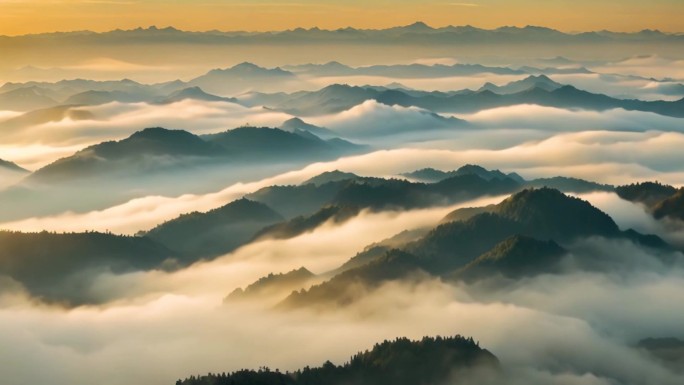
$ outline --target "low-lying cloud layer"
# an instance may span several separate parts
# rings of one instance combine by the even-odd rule
[[[270,185],[297,184],[323,172],[337,169],[366,176],[394,176],[401,173],[427,167],[452,170],[466,164],[479,164],[488,168],[499,168],[507,172],[517,172],[527,179],[556,176],[571,176],[604,183],[619,184],[656,179],[662,182],[678,185],[684,178],[684,174],[677,165],[684,163],[684,156],[680,150],[684,144],[684,133],[652,131],[642,132],[592,131],[555,134],[546,139],[542,138],[508,146],[501,144],[502,148],[473,148],[472,143],[499,132],[486,130],[468,130],[456,132],[454,139],[420,144],[412,148],[377,151],[366,155],[346,157],[335,161],[312,164],[300,170],[286,173],[247,184],[238,183],[215,193],[199,195],[191,194],[174,197],[150,196],[136,199],[110,208],[79,214],[69,213],[43,218],[31,218],[0,224],[0,228],[27,231],[72,231],[97,230],[131,234],[192,211],[206,211],[223,205],[241,197],[245,194]],[[423,147],[451,147],[455,150],[420,148]],[[513,136],[509,139],[514,142],[520,139]]]
[[[514,384],[680,384],[682,379],[630,345],[647,336],[681,336],[682,313],[671,311],[671,299],[684,285],[682,270],[674,270],[664,276],[646,272],[615,278],[579,273],[562,276],[542,276],[514,284],[513,288],[491,292],[475,287],[452,287],[436,281],[413,283],[389,283],[350,306],[329,312],[315,313],[305,310],[283,313],[235,304],[221,305],[213,285],[200,286],[192,293],[173,293],[174,288],[166,286],[170,293],[139,303],[115,305],[104,308],[83,308],[67,311],[21,303],[0,310],[0,317],[6,327],[0,333],[1,346],[13,346],[12,351],[0,351],[4,379],[10,383],[49,381],[54,384],[87,384],[95,382],[114,385],[130,383],[167,384],[192,374],[233,370],[264,365],[285,370],[320,364],[327,358],[339,363],[346,361],[352,353],[368,348],[372,342],[402,336],[418,338],[424,335],[472,335],[500,358],[507,378]],[[231,272],[242,272],[243,262],[223,259],[221,270],[227,277],[223,291],[230,291],[236,284],[229,279]],[[303,249],[296,258],[321,258],[320,251]],[[41,371],[25,364],[37,359],[41,361]],[[158,277],[148,275],[143,278],[153,288]],[[174,283],[181,289],[186,283],[180,280]]]

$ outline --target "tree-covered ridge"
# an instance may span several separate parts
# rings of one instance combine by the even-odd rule
[[[482,348],[472,338],[456,337],[426,337],[418,341],[401,338],[376,344],[371,350],[354,354],[346,364],[338,366],[328,361],[319,367],[312,368],[308,367],[292,372],[273,371],[267,368],[256,370],[244,370],[228,373],[193,376],[186,379],[177,381],[175,385],[349,385],[377,385],[382,384],[405,385],[438,385],[467,378],[470,370],[487,370],[499,373],[499,363],[497,358],[487,350]]]
[[[663,184],[657,182],[650,182],[634,183],[629,185],[619,186],[615,189],[618,196],[628,201],[641,203],[650,208],[654,206],[661,201],[675,194],[678,190],[672,186]]]
[[[89,279],[94,279],[97,273],[121,273],[144,270],[170,268],[176,266],[175,260],[176,254],[163,245],[147,237],[123,236],[96,232],[59,234],[46,232],[34,233],[27,233],[0,231],[0,275],[5,275],[24,286],[35,297],[45,301],[74,305],[92,303],[97,300],[84,291]]]
[[[225,300],[228,301],[250,299],[277,293],[282,292],[290,292],[305,286],[307,282],[315,278],[315,275],[302,266],[301,268],[286,273],[276,274],[271,273],[267,276],[261,278],[244,289],[240,288],[235,289]]]
[[[659,183],[660,182],[644,182],[642,183],[633,184],[617,187],[616,192],[621,198],[632,202],[643,204],[648,212],[652,214],[656,219],[667,218],[684,221],[684,189],[678,189],[672,186]]]
[[[348,305],[386,282],[427,277],[463,280],[467,281],[499,276],[514,278],[548,273],[553,274],[561,272],[560,262],[567,253],[561,245],[571,245],[580,238],[595,237],[629,240],[638,245],[665,250],[669,247],[661,238],[651,235],[643,235],[633,230],[622,232],[608,215],[581,199],[566,195],[556,190],[543,188],[525,190],[513,195],[497,205],[489,206],[480,211],[469,210],[462,220],[442,223],[417,240],[392,247],[371,249],[354,257],[346,270],[339,271],[329,280],[308,289],[294,292],[281,303],[281,308],[294,308],[304,306],[341,306]],[[590,255],[573,255],[574,266],[581,269],[596,270],[615,268],[614,261],[597,264]],[[663,263],[672,262],[664,258]]]
[[[70,156],[58,160],[36,171],[29,177],[33,181],[63,183],[74,179],[110,176],[115,172],[126,175],[167,171],[218,164],[228,164],[250,162],[266,162],[276,159],[280,161],[324,160],[336,158],[344,154],[357,153],[365,148],[342,140],[323,140],[308,132],[293,133],[274,128],[245,126],[215,134],[199,136],[184,130],[171,130],[159,127],[147,128],[119,141],[108,141],[90,146]]]
[[[561,259],[568,252],[552,240],[542,241],[523,236],[517,235],[503,241],[486,253],[478,257],[463,268],[457,271],[456,278],[466,279],[466,281],[495,276],[500,274],[508,278],[518,278],[554,271]]]
[[[211,210],[205,213],[195,212],[182,215],[177,218],[162,224],[149,231],[145,235],[164,244],[186,256],[185,262],[189,264],[194,262],[201,258],[212,257],[227,253],[248,242],[263,228],[283,220],[281,215],[266,205],[246,199],[239,199],[219,208]]]

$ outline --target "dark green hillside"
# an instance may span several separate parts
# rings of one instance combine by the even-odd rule
[[[432,338],[426,337],[419,341],[412,341],[406,338],[399,338],[393,341],[385,341],[376,345],[369,351],[357,353],[345,364],[338,366],[328,361],[319,367],[309,367],[293,372],[272,371],[268,369],[238,371],[233,373],[211,374],[204,376],[193,376],[184,380],[177,381],[176,385],[348,385],[378,385],[382,384],[405,385],[441,385],[454,381],[465,380],[472,370],[487,370],[495,375],[500,372],[500,366],[497,358],[490,352],[482,348],[472,338],[456,337]]]

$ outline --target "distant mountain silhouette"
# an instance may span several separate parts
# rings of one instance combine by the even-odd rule
[[[315,278],[315,275],[302,266],[301,268],[282,274],[270,274],[258,280],[244,289],[239,288],[234,291],[226,298],[226,302],[241,300],[257,299],[280,293],[289,293],[295,290],[298,290],[304,287]]]
[[[360,178],[357,174],[344,172],[337,170],[333,170],[335,171],[325,172],[309,179],[301,183],[301,185],[313,184],[319,186],[326,184],[326,183],[360,179]]]
[[[297,76],[292,73],[278,68],[269,69],[258,66],[254,64],[245,62],[226,69],[215,69],[210,71],[206,74],[196,78],[188,82],[189,85],[199,87],[209,92],[223,95],[235,93],[250,89],[259,84],[264,83],[271,83],[275,84],[294,80]]]
[[[296,217],[288,221],[276,224],[265,228],[255,235],[255,239],[286,239],[294,237],[313,230],[327,222],[340,223],[349,219],[358,214],[358,209],[354,207],[326,206],[309,216],[302,216]]]
[[[601,111],[618,108],[628,110],[649,112],[672,117],[684,117],[684,99],[676,101],[650,101],[619,99],[604,95],[587,92],[568,85],[558,87],[556,83],[547,82],[532,78],[536,82],[541,82],[541,87],[533,86],[518,92],[499,94],[487,89],[478,92],[466,91],[446,93],[397,90],[380,90],[372,88],[355,87],[344,85],[331,85],[317,91],[296,93],[289,95],[282,94],[269,100],[271,104],[265,103],[273,108],[301,116],[310,116],[334,113],[347,110],[368,100],[375,100],[382,104],[409,107],[414,106],[438,113],[471,113],[486,109],[524,104],[534,104],[544,106],[562,108],[578,108],[596,111]],[[511,90],[521,86],[513,84]],[[529,84],[522,82],[522,88]]]
[[[30,176],[29,180],[44,183],[58,183],[80,178],[107,177],[114,175],[139,175],[171,171],[208,164],[226,164],[232,162],[243,162],[262,163],[274,161],[285,162],[307,161],[333,159],[345,154],[363,151],[363,147],[341,140],[324,141],[312,135],[303,136],[271,128],[243,127],[217,134],[207,135],[200,137],[183,130],[170,130],[162,128],[149,128],[135,133],[126,139],[101,143],[82,150],[71,156],[56,161],[38,170]]]
[[[361,266],[344,271],[336,275],[327,281],[311,287],[307,290],[294,291],[277,306],[281,309],[288,309],[302,307],[316,307],[333,308],[346,306],[360,299],[370,291],[389,281],[419,279],[430,276],[423,270],[419,259],[415,256],[399,250],[394,249],[385,253],[380,257]]]
[[[300,92],[283,99],[278,105],[273,106],[299,116],[301,112],[306,115],[321,115],[342,112],[362,103],[367,100],[373,99],[377,96],[378,92],[374,90],[358,87],[344,85],[334,84],[317,91],[309,92]]]
[[[519,183],[524,183],[524,179],[515,173],[505,174],[498,170],[489,170],[477,165],[466,165],[454,171],[447,172],[430,168],[423,169],[408,173],[401,174],[401,175],[414,180],[430,183],[435,183],[454,176],[471,175],[476,175],[486,180],[498,179],[502,180],[507,179],[511,179]]]
[[[179,252],[179,261],[185,264],[190,264],[202,258],[210,258],[231,252],[251,240],[260,229],[284,220],[279,214],[264,204],[242,199],[205,213],[194,212],[163,223],[145,233],[146,236]]]
[[[58,104],[51,96],[50,92],[36,86],[31,86],[23,88],[19,88],[6,92],[0,93],[0,108],[4,110],[19,111],[28,111],[50,107],[54,106]]]
[[[381,29],[371,29],[341,28],[333,30],[296,28],[291,30],[256,33],[249,33],[242,31],[210,31],[204,32],[182,31],[172,27],[166,28],[149,27],[126,30],[116,30],[100,33],[85,31],[74,33],[49,33],[3,38],[10,44],[20,39],[26,44],[46,41],[55,44],[79,43],[94,47],[105,43],[114,44],[136,43],[159,44],[168,44],[172,42],[179,44],[221,45],[288,44],[366,44],[402,44],[448,47],[468,46],[473,44],[491,46],[528,44],[532,43],[549,46],[576,44],[597,49],[617,44],[675,44],[681,42],[682,38],[680,34],[648,30],[630,33],[602,31],[567,33],[539,26],[511,27],[504,27],[493,29],[483,29],[470,26],[448,26],[434,29],[421,21],[410,25]]]
[[[601,191],[605,191],[607,192],[614,191],[615,187],[610,185],[603,184],[570,177],[562,177],[559,176],[555,177],[534,179],[525,183],[526,186],[536,188],[546,187],[556,189],[564,192],[583,193]]]
[[[148,238],[120,236],[100,233],[79,233],[59,234],[43,232],[38,233],[0,232],[0,273],[20,282],[33,297],[52,303],[59,303],[72,306],[93,303],[99,303],[101,299],[86,290],[91,282],[98,274],[111,273],[123,273],[141,270],[157,269],[175,266],[172,261],[176,254],[164,246]]]
[[[478,90],[481,91],[490,91],[501,95],[508,94],[514,94],[536,88],[544,90],[549,92],[557,89],[563,87],[563,85],[554,81],[545,75],[541,75],[537,76],[531,76],[519,81],[515,81],[503,86],[497,86],[491,83],[487,83]]]
[[[233,98],[226,98],[206,93],[199,87],[190,87],[188,88],[184,88],[174,92],[169,95],[164,99],[163,99],[162,103],[172,103],[181,101],[189,99],[196,100],[212,102],[229,102],[234,103],[238,101]]]
[[[6,108],[23,103],[24,107],[16,110],[27,111],[59,106],[88,106],[99,105],[113,102],[128,103],[171,103],[189,99],[205,101],[214,101],[237,102],[231,98],[225,98],[204,92],[201,88],[181,81],[176,81],[158,84],[142,84],[128,80],[100,82],[96,81],[76,79],[50,83],[44,82],[8,83],[1,88],[0,103],[4,100],[3,96],[12,99],[5,104]]]
[[[199,137],[183,130],[169,130],[161,128],[150,128],[137,132],[124,140],[107,142],[92,146],[78,152],[72,156],[60,159],[36,171],[30,176],[29,180],[52,183],[67,181],[74,178],[98,177],[120,173],[129,173],[133,172],[142,173],[156,169],[171,168],[178,167],[185,157],[211,158],[222,155],[225,151],[221,146],[203,140]],[[154,158],[160,159],[155,163]],[[150,157],[151,161],[145,160]]]
[[[295,159],[333,159],[343,154],[360,151],[363,147],[341,140],[331,140],[325,141],[311,134],[303,135],[288,132],[277,129],[262,127],[241,127],[221,133],[201,136],[208,142],[217,144],[226,149],[226,153],[233,157],[238,157],[246,159],[268,159],[284,161]]]
[[[25,88],[31,88],[35,87],[49,93],[50,97],[56,101],[54,104],[45,107],[56,106],[58,101],[64,104],[70,104],[64,102],[70,97],[80,94],[87,95],[88,92],[99,91],[114,95],[126,95],[126,97],[133,97],[134,95],[139,98],[151,97],[164,92],[155,85],[146,85],[127,79],[112,81],[99,81],[80,79],[73,79],[71,80],[63,80],[56,82],[38,82],[16,83],[7,83],[0,88],[0,92],[5,92]],[[92,97],[99,97],[96,92]],[[176,89],[165,91],[170,93]],[[75,103],[78,104],[93,104],[91,103]]]
[[[372,76],[405,79],[428,78],[461,77],[487,74],[504,75],[536,75],[540,84],[545,81],[544,74],[590,74],[593,73],[584,67],[561,68],[540,68],[525,66],[516,69],[499,66],[488,66],[477,64],[464,64],[460,63],[451,65],[436,64],[432,65],[422,64],[415,64],[376,65],[356,67],[351,67],[335,62],[323,64],[309,64],[284,67],[298,74],[304,74],[310,76]],[[390,89],[408,89],[400,84],[392,84],[385,87],[365,87],[363,88]],[[520,91],[531,87],[517,87]],[[484,89],[494,86],[489,82]],[[507,92],[503,89],[502,94]],[[535,82],[529,81],[530,84]]]
[[[490,376],[498,376],[501,371],[499,361],[492,353],[482,348],[471,338],[457,337],[435,338],[426,337],[418,341],[412,341],[406,338],[399,338],[392,341],[385,341],[364,352],[356,353],[345,365],[337,366],[327,360],[321,367],[307,368],[291,372],[272,371],[266,368],[258,371],[243,370],[227,374],[211,374],[177,381],[175,385],[346,385],[350,384],[365,385],[391,384],[396,385],[438,385],[467,378],[475,371],[487,371]]]

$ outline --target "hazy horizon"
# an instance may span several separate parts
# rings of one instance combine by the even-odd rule
[[[346,1],[334,0],[318,1],[304,0],[296,2],[282,0],[245,2],[240,0],[158,2],[154,0],[120,1],[92,1],[70,0],[63,1],[34,0],[30,1],[12,1],[0,3],[1,35],[18,35],[54,31],[131,29],[141,25],[171,25],[190,30],[239,30],[262,31],[284,30],[300,27],[333,29],[350,27],[369,29],[377,29],[409,24],[419,19],[434,26],[471,25],[490,29],[499,26],[543,25],[565,31],[610,30],[632,32],[647,29],[657,29],[670,32],[682,32],[678,16],[684,9],[682,3],[675,0],[655,0],[646,4],[637,0],[608,1],[566,0],[552,2],[533,0],[512,2],[499,0],[481,0],[461,2],[435,0],[423,1],[418,9],[411,1]],[[387,6],[392,6],[392,13],[387,13]]]

